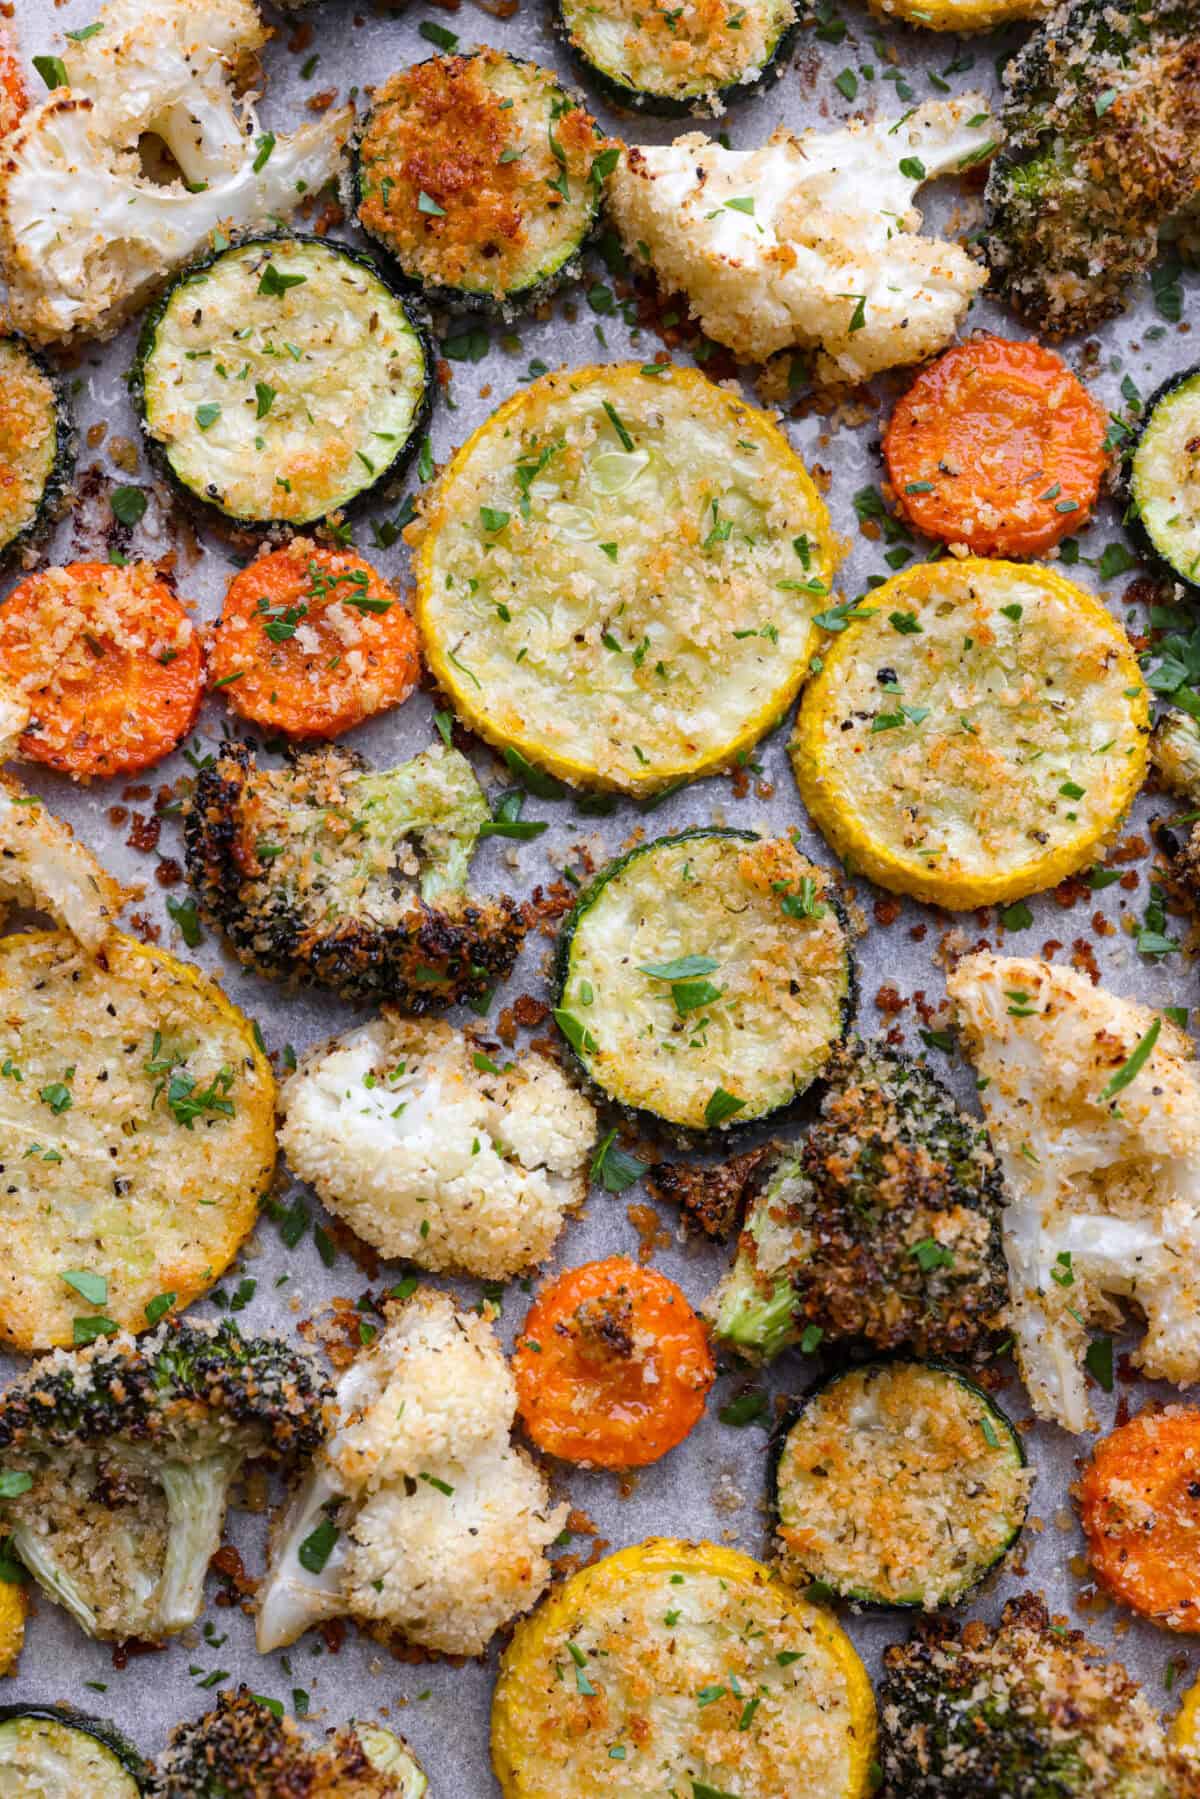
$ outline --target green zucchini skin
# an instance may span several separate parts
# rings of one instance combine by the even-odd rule
[[[792,1432],[802,1418],[821,1403],[834,1388],[847,1379],[909,1369],[940,1376],[976,1399],[1003,1448],[1012,1452],[1014,1465],[1025,1471],[1029,1460],[1021,1436],[1007,1415],[986,1392],[959,1369],[940,1359],[917,1360],[903,1356],[877,1358],[867,1363],[841,1362],[783,1409],[768,1445],[767,1495],[770,1514],[777,1530],[782,1522],[781,1497],[781,1466]],[[937,1607],[962,1604],[1011,1551],[1023,1530],[1028,1511],[1028,1493],[1020,1518],[999,1547],[990,1547],[959,1584],[937,1596]],[[883,1596],[869,1588],[839,1584],[822,1575],[820,1584],[837,1599],[876,1611],[912,1611],[932,1608],[922,1597],[904,1598]]]
[[[65,380],[31,344],[17,334],[0,335],[0,350],[8,347],[24,358],[49,385],[52,390],[55,428],[55,442],[50,465],[33,515],[25,525],[0,546],[0,567],[20,558],[25,551],[38,548],[66,510],[71,495],[77,457],[77,434]]]
[[[646,854],[682,843],[719,838],[752,843],[762,841],[758,833],[729,827],[696,826],[635,847],[600,870],[579,896],[564,920],[556,944],[551,984],[553,1008],[561,1008],[571,973],[572,952],[580,926],[606,887]],[[805,1098],[807,1084],[779,1105],[743,1119],[737,1115],[719,1127],[689,1127],[611,1094],[593,1075],[584,1056],[568,1041],[569,1054],[596,1103],[615,1108],[636,1128],[662,1135],[664,1131],[681,1146],[694,1147],[737,1139],[768,1120],[774,1127],[784,1123]],[[843,905],[836,892],[826,889],[820,897],[835,915],[845,940],[846,990],[840,1006],[836,1029],[830,1040],[830,1048],[846,1039],[852,1026],[858,1005],[858,975],[850,944],[849,922]]]
[[[1149,560],[1170,576],[1194,590],[1200,590],[1200,549],[1189,559],[1178,553],[1172,556],[1169,539],[1165,541],[1163,528],[1153,529],[1147,524],[1145,516],[1146,493],[1144,487],[1139,492],[1139,476],[1148,477],[1150,461],[1173,406],[1191,401],[1190,412],[1195,421],[1195,436],[1200,439],[1200,363],[1170,375],[1146,401],[1136,439],[1126,457],[1124,473],[1124,494],[1128,503],[1127,514],[1130,531]],[[1200,452],[1195,454],[1196,482],[1200,488]],[[1200,538],[1200,514],[1196,514],[1196,535]]]
[[[0,1707],[0,1728],[26,1720],[49,1723],[89,1738],[109,1752],[120,1765],[139,1794],[148,1793],[151,1770],[135,1746],[110,1722],[67,1706],[27,1704],[14,1703]],[[92,1799],[81,1785],[75,1792],[62,1794],[62,1799]]]
[[[361,267],[383,287],[402,311],[419,349],[422,366],[421,391],[404,441],[394,448],[385,466],[376,468],[370,478],[335,510],[351,516],[381,497],[406,469],[429,426],[436,378],[436,357],[427,317],[413,299],[385,274],[374,257],[340,241],[296,231],[250,234],[232,240],[226,248],[207,253],[191,262],[167,287],[144,318],[127,383],[151,462],[188,508],[199,520],[258,535],[286,535],[312,528],[324,515],[297,521],[241,515],[193,489],[177,475],[163,443],[154,435],[147,413],[147,365],[154,353],[159,329],[174,298],[187,283],[211,269],[230,253],[260,246],[269,251],[272,246],[310,246]]]
[[[360,210],[367,198],[362,153],[363,142],[379,110],[379,96],[358,127],[352,141],[348,179],[348,207],[386,265],[396,291],[421,295],[430,307],[495,318],[508,318],[536,307],[581,274],[583,253],[597,235],[601,224],[602,185],[590,183],[590,215],[571,252],[557,266],[518,287],[499,294],[424,278],[408,271],[386,239],[361,221]],[[517,69],[539,70],[534,60],[505,51],[504,58]],[[471,61],[471,53],[455,58],[428,57],[415,68],[446,60]],[[604,148],[603,134],[596,125],[597,154]],[[565,101],[577,98],[568,89],[558,89]]]
[[[674,97],[639,88],[602,69],[591,61],[576,41],[564,13],[563,0],[550,0],[553,10],[553,23],[580,75],[603,100],[618,111],[674,119],[713,114],[753,98],[782,75],[787,59],[795,47],[803,21],[799,13],[783,31],[761,69],[754,76],[690,97]]]

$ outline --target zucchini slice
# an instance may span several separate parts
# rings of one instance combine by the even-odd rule
[[[145,1792],[149,1770],[136,1749],[111,1724],[66,1707],[10,1705],[0,1707],[0,1790],[7,1799],[136,1799]]]
[[[822,870],[807,861],[788,839],[763,839],[744,831],[695,829],[643,845],[605,868],[581,895],[559,934],[555,1018],[590,1078],[613,1100],[677,1126],[699,1131],[749,1122],[788,1104],[810,1085],[849,1026],[854,1000],[854,978],[846,920]]]
[[[432,358],[418,319],[367,256],[326,240],[297,236],[251,238],[189,269],[173,283],[145,320],[130,383],[148,443],[159,464],[185,495],[243,526],[309,524],[363,499],[398,475],[425,427],[431,403]]]
[[[6,557],[40,538],[52,527],[68,496],[75,465],[75,433],[65,391],[44,360],[17,336],[1,336],[0,341],[0,556]]]
[[[1003,1412],[972,1382],[941,1364],[889,1360],[839,1373],[805,1399],[782,1436],[774,1477],[778,1556],[782,1575],[795,1586],[820,1582],[842,1598],[877,1605],[933,1608],[958,1602],[1006,1554],[1018,1537],[1028,1510],[1031,1475],[1020,1438]]]
[[[835,547],[827,512],[800,460],[765,414],[691,370],[668,366],[655,376],[634,365],[610,365],[550,374],[504,404],[454,456],[429,503],[416,563],[416,615],[432,671],[466,723],[490,742],[570,781],[642,794],[723,766],[775,724],[797,693],[817,641],[813,618],[829,591]]]
[[[492,1711],[492,1762],[505,1799],[596,1799],[673,1794],[690,1799],[776,1799],[783,1793],[833,1799],[862,1799],[871,1789],[876,1728],[874,1700],[868,1676],[850,1640],[829,1613],[800,1599],[750,1556],[713,1544],[650,1538],[574,1574],[518,1626],[501,1662]]]
[[[1147,403],[1138,438],[1129,461],[1128,488],[1140,533],[1151,552],[1178,578],[1193,587],[1200,587],[1200,364],[1166,380]]]
[[[1116,827],[1145,777],[1149,728],[1147,691],[1125,631],[1095,598],[1048,568],[973,558],[916,566],[881,585],[827,651],[822,671],[807,687],[789,752],[804,805],[840,857],[881,886],[952,910],[1006,902],[1052,886],[1093,861]]]
[[[641,5],[638,0],[557,0],[561,29],[580,68],[608,101],[620,108],[677,116],[690,112],[716,114],[755,91],[771,74],[780,74],[799,27],[795,0],[750,0],[730,6],[725,0],[695,0],[682,11]]]
[[[471,54],[429,58],[396,74],[375,94],[357,146],[354,176],[359,223],[394,260],[405,278],[422,286],[431,300],[460,305],[493,305],[540,300],[578,268],[579,250],[597,218],[602,190],[604,139],[589,113],[566,93],[553,72],[492,47]]]
[[[180,1310],[215,1284],[252,1227],[275,1166],[274,1081],[249,1023],[200,970],[115,932],[95,960],[65,933],[38,931],[0,938],[0,1085],[4,1097],[0,1129],[0,1230],[8,1250],[0,1267],[0,1341],[26,1353],[73,1344],[77,1319],[105,1318],[130,1331],[148,1329],[146,1306],[167,1291]],[[103,1287],[104,1297],[92,1304],[64,1279],[64,1271],[84,1271]]]

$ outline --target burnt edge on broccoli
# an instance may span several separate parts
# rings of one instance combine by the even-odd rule
[[[1171,1751],[1139,1686],[1118,1662],[1109,1660],[1079,1632],[1053,1622],[1043,1598],[1027,1592],[1006,1603],[998,1627],[975,1620],[959,1625],[945,1618],[922,1620],[907,1643],[886,1647],[878,1696],[881,1758],[886,1799],[1114,1799],[1200,1799],[1200,1763]]]
[[[241,1424],[262,1426],[276,1455],[312,1455],[324,1439],[323,1410],[333,1391],[311,1358],[279,1337],[244,1338],[230,1319],[210,1331],[170,1319],[149,1337],[105,1340],[84,1351],[60,1351],[35,1366],[0,1394],[0,1450],[63,1449],[85,1441],[104,1443],[118,1437],[149,1442],[171,1432],[170,1408],[191,1403]]]
[[[198,1719],[178,1726],[146,1789],[150,1799],[298,1799],[307,1799],[316,1792],[334,1793],[344,1789],[334,1780],[349,1782],[358,1799],[402,1793],[404,1788],[372,1766],[352,1726],[345,1728],[327,1743],[310,1741],[288,1718],[279,1716],[243,1685],[235,1692],[221,1692],[214,1709]]]
[[[687,1219],[693,1222],[711,1239],[726,1239],[748,1205],[761,1189],[781,1146],[774,1141],[735,1155],[714,1167],[665,1162],[656,1163],[648,1170],[647,1183],[658,1198],[680,1206]]]
[[[1066,0],[1036,31],[1005,70],[1004,142],[991,167],[986,193],[984,250],[1000,292],[1018,314],[1052,339],[1092,328],[1124,308],[1127,285],[1156,260],[1160,228],[1186,205],[1200,177],[1200,19],[1186,0]],[[1135,80],[1126,90],[1117,77],[1130,69]]]
[[[329,923],[309,918],[279,890],[265,904],[255,903],[248,889],[256,885],[238,862],[242,806],[257,772],[255,755],[246,744],[224,741],[215,764],[201,771],[183,823],[188,876],[204,916],[224,933],[242,964],[268,977],[327,986],[349,1000],[389,999],[417,1017],[441,1011],[458,1002],[484,1001],[512,969],[529,927],[525,909],[506,894],[480,901],[461,896],[448,905],[432,906],[414,895],[410,915],[399,925],[381,926],[351,915]],[[362,758],[340,746],[294,749],[288,758],[298,775],[313,759],[341,758],[347,769],[365,767]]]
[[[798,1145],[784,1150],[767,1173],[756,1207],[748,1214],[733,1270],[717,1295],[717,1336],[767,1358],[814,1328],[821,1337],[889,1351],[905,1346],[920,1358],[984,1359],[1004,1325],[1008,1278],[999,1229],[1004,1184],[984,1126],[960,1112],[950,1091],[924,1063],[882,1044],[852,1043],[836,1048],[823,1074],[826,1089],[818,1117]],[[806,1259],[759,1271],[755,1212],[768,1231],[805,1239]],[[776,1175],[783,1191],[772,1198]]]

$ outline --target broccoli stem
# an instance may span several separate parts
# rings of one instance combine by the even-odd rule
[[[341,1575],[345,1554],[345,1536],[338,1533],[317,1569],[307,1567],[300,1557],[301,1548],[330,1518],[345,1496],[326,1467],[319,1464],[292,1496],[272,1545],[267,1577],[260,1588],[256,1631],[257,1649],[262,1654],[293,1644],[310,1626],[340,1615],[345,1609],[341,1591]]]
[[[83,1598],[74,1582],[62,1572],[47,1551],[45,1540],[24,1523],[15,1523],[11,1532],[13,1548],[24,1565],[48,1594],[68,1611],[87,1634],[96,1636],[98,1621],[96,1615]]]
[[[771,1361],[798,1338],[794,1313],[794,1292],[791,1280],[786,1271],[775,1274],[769,1295],[762,1292],[762,1276],[756,1273],[752,1256],[740,1249],[732,1271],[720,1289],[715,1320],[717,1337],[744,1353],[766,1361]]]
[[[167,1461],[159,1465],[156,1473],[168,1505],[167,1546],[156,1607],[159,1627],[165,1633],[179,1632],[195,1621],[203,1606],[204,1584],[210,1560],[220,1545],[229,1488],[243,1459],[240,1453],[226,1451],[189,1463]]]
[[[462,892],[467,883],[469,864],[482,825],[489,817],[488,806],[468,761],[457,751],[437,747],[392,770],[354,774],[347,784],[352,794],[355,814],[370,846],[389,855],[400,839],[417,839],[421,860],[420,896],[428,905]]]

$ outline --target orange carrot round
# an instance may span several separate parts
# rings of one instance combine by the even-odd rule
[[[135,562],[125,566],[85,562],[42,570],[20,583],[0,607],[0,673],[21,690],[32,711],[31,723],[20,741],[20,754],[84,781],[143,770],[170,753],[194,723],[203,693],[203,659],[197,630],[177,598],[150,563]]]
[[[11,31],[0,24],[0,138],[13,130],[28,106],[28,96],[23,72]]]
[[[1159,1412],[1143,1412],[1097,1444],[1078,1489],[1083,1528],[1088,1541],[1090,1562],[1100,1582],[1118,1599],[1143,1616],[1178,1632],[1200,1633],[1200,1411],[1173,1406]]]
[[[235,576],[228,589],[212,655],[211,676],[235,711],[245,719],[295,738],[333,738],[370,716],[405,701],[418,682],[420,666],[416,626],[395,592],[370,565],[353,553],[329,550],[299,537],[285,547],[260,557]]]
[[[963,543],[974,556],[1039,556],[1086,523],[1107,465],[1105,414],[1058,355],[1031,342],[984,336],[956,346],[922,370],[894,411],[882,447],[901,514],[920,532],[948,543]]]
[[[700,1418],[715,1371],[705,1331],[681,1289],[668,1279],[623,1257],[614,1257],[564,1272],[543,1289],[529,1313],[513,1354],[519,1409],[530,1438],[542,1449],[560,1458],[606,1468],[628,1468],[654,1463],[685,1438]]]

